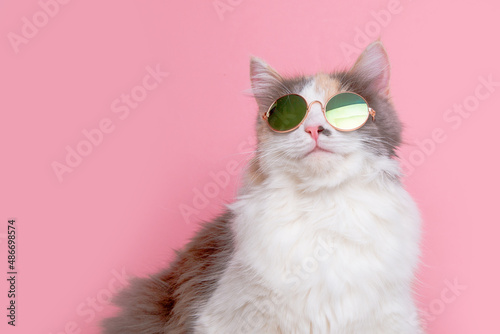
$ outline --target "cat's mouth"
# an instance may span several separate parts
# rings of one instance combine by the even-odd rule
[[[304,155],[307,156],[308,156],[312,154],[325,153],[333,153],[332,151],[325,149],[317,145],[314,148]]]

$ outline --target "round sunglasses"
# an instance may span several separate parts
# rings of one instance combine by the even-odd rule
[[[277,132],[284,133],[292,131],[299,127],[305,120],[313,104],[318,103],[320,104],[325,117],[329,124],[338,131],[352,131],[361,128],[367,121],[370,115],[375,122],[375,110],[369,107],[365,99],[356,93],[350,92],[343,92],[330,97],[325,107],[321,102],[316,100],[308,104],[304,97],[297,94],[287,94],[275,100],[266,113],[262,116],[267,122],[271,129]]]

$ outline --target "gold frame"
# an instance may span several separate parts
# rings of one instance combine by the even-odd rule
[[[262,115],[262,117],[273,131],[280,133],[285,133],[293,131],[299,127],[304,122],[308,115],[312,105],[315,103],[320,103],[322,111],[326,120],[332,127],[338,131],[344,132],[348,132],[356,130],[360,128],[365,125],[371,115],[374,122],[375,120],[376,111],[370,107],[367,101],[360,95],[354,92],[347,91],[345,92],[341,92],[333,95],[328,98],[326,104],[327,105],[330,100],[336,96],[340,94],[347,93],[353,94],[359,96],[365,103],[368,109],[368,114],[366,120],[359,126],[355,128],[351,129],[341,129],[336,127],[327,120],[326,114],[325,107],[321,101],[315,100],[308,104],[305,98],[298,94],[286,94],[280,97],[274,101],[268,109],[267,112]],[[278,100],[286,96],[291,96],[289,95],[294,95],[299,97],[303,100],[307,106],[306,112],[302,120],[298,125],[291,129],[282,131],[276,130],[271,127],[268,120],[271,108]]]

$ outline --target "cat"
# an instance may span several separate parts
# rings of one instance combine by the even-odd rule
[[[412,293],[414,274],[419,261],[420,217],[417,206],[402,185],[400,169],[396,156],[401,140],[402,127],[390,98],[389,88],[390,68],[387,54],[381,42],[376,40],[365,49],[350,70],[289,78],[285,78],[259,58],[252,58],[250,63],[251,85],[259,109],[256,122],[257,151],[247,167],[242,186],[234,203],[227,206],[226,212],[204,226],[177,256],[169,268],[149,278],[136,278],[114,300],[122,310],[116,317],[105,320],[103,324],[105,334],[132,333],[155,334],[165,333],[224,334],[252,333],[315,334],[419,334],[423,332]],[[329,96],[347,91],[359,94],[376,113],[375,119],[369,118],[361,128],[346,132],[337,130],[326,119],[322,107]],[[294,130],[284,133],[273,131],[263,117],[277,98],[291,93],[304,97],[310,105],[309,113],[301,125]]]

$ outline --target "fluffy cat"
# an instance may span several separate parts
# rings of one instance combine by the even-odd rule
[[[243,185],[236,199],[219,218],[206,224],[178,255],[169,268],[149,278],[135,278],[129,287],[118,295],[115,301],[122,309],[119,315],[104,321],[104,334],[138,333],[151,334],[167,333],[224,334],[250,333],[317,334],[410,334],[423,333],[412,296],[412,283],[419,256],[420,220],[417,207],[400,182],[400,168],[394,156],[401,139],[401,126],[389,95],[389,61],[384,47],[377,41],[367,47],[349,71],[326,73],[285,79],[262,60],[252,58],[250,65],[252,89],[259,107],[256,128],[258,141],[256,154],[248,166]],[[319,101],[324,105],[328,97],[346,90],[363,96],[376,113],[376,121],[370,120],[356,131],[340,132],[333,128],[326,120],[319,103],[313,103],[306,119],[296,130],[286,133],[273,132],[262,118],[276,98],[294,92],[304,97],[308,103]]]

